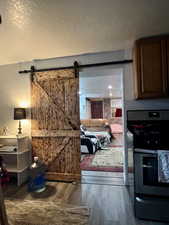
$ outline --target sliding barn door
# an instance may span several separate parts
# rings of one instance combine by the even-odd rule
[[[32,76],[32,139],[33,155],[38,157],[46,164],[48,169],[47,176],[48,180],[58,180],[71,181],[80,179],[80,138],[79,99],[78,93],[79,89],[79,77],[75,75],[74,69],[67,69],[65,70],[55,70],[44,72],[35,72]]]

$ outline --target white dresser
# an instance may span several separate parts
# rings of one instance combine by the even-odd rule
[[[27,180],[28,176],[28,169],[31,164],[31,153],[29,144],[29,140],[28,136],[23,136],[19,135],[21,136],[0,136],[0,154],[3,158],[6,165],[6,167],[8,171],[11,175],[11,177],[15,177],[17,181],[17,185],[19,186]]]

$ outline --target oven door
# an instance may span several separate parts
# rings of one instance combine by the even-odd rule
[[[139,151],[135,151],[134,156],[134,167],[135,187],[135,193],[142,194],[152,195],[161,196],[169,196],[169,184],[163,183],[159,183],[158,180],[158,160],[156,151],[148,150],[143,150],[139,149]]]

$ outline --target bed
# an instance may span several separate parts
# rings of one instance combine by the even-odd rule
[[[81,125],[80,128],[81,132],[87,137],[91,138],[93,137],[97,137],[99,140],[101,144],[101,147],[105,145],[106,144],[110,143],[111,139],[111,134],[110,136],[109,132],[105,131],[91,131],[87,130],[85,126]]]

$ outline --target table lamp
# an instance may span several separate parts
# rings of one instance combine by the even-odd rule
[[[22,119],[26,119],[26,109],[24,108],[14,108],[14,120],[19,120],[18,134],[22,134],[21,121]]]

